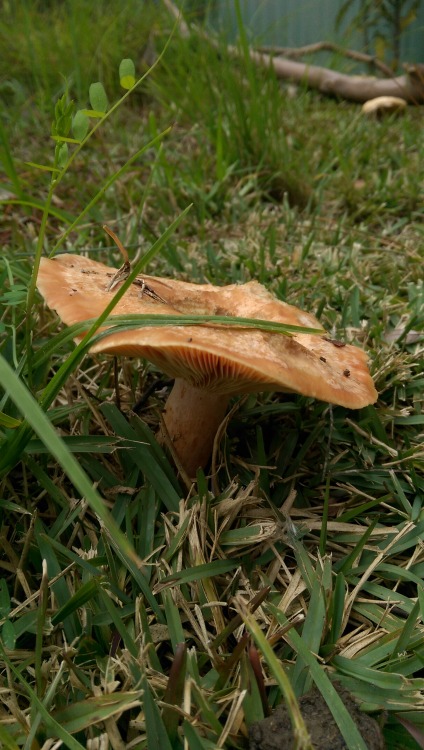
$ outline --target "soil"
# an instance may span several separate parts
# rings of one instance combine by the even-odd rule
[[[347,746],[336,724],[328,707],[317,688],[314,688],[299,699],[299,705],[315,750],[346,750]],[[294,738],[290,718],[285,704],[280,704],[275,710],[271,716],[251,725],[249,732],[249,750],[292,750],[294,746]],[[377,722],[371,717],[360,711],[358,706],[349,693],[340,684],[334,684],[339,695],[358,728],[369,750],[384,750],[385,744],[381,730]]]

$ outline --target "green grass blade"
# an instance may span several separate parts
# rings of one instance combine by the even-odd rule
[[[161,593],[165,614],[166,622],[169,632],[170,639],[174,653],[177,651],[180,645],[185,642],[185,637],[179,608],[174,601],[171,590],[163,590]]]
[[[178,582],[182,584],[193,581],[197,581],[203,578],[208,578],[219,575],[239,567],[241,562],[240,560],[230,560],[225,559],[221,560],[215,560],[211,562],[202,564],[173,573],[163,578],[159,586],[161,588],[172,585]]]
[[[66,604],[59,609],[52,618],[52,624],[55,625],[61,622],[74,612],[81,608],[94,597],[98,594],[102,579],[100,575],[96,578],[90,579],[80,586],[73,596],[69,600]]]
[[[313,750],[308,731],[301,713],[290,681],[281,663],[277,658],[255,619],[253,615],[240,610],[240,613],[247,628],[254,639],[256,644],[262,653],[264,659],[269,669],[273,675],[284,697],[291,721],[294,737],[294,746],[300,750]],[[360,750],[366,750],[365,747]]]
[[[190,750],[212,750],[213,745],[205,738],[199,735],[196,730],[188,720],[183,721],[183,734],[187,739]]]
[[[151,327],[205,325],[209,323],[215,326],[226,326],[259,330],[289,336],[293,334],[311,334],[322,335],[325,330],[318,328],[306,327],[258,319],[232,316],[206,315],[164,315],[128,314],[124,315],[109,316],[107,322],[111,323],[108,329],[98,334],[94,340],[99,340],[106,337],[115,331],[130,330],[134,328]],[[91,319],[83,323],[74,324],[70,329],[74,337],[86,331],[87,324],[92,325],[95,319]]]
[[[145,719],[147,740],[147,750],[173,750],[159,710],[153,697],[146,677],[142,679],[143,697],[143,706]]]
[[[319,652],[321,642],[323,638],[323,631],[326,619],[326,606],[320,572],[318,569],[312,588],[308,609],[302,630],[302,641],[311,654],[316,654]],[[293,688],[298,696],[302,695],[310,689],[310,672],[308,664],[307,665],[299,654],[293,671],[292,680]]]
[[[99,589],[99,597],[105,610],[109,614],[113,624],[120,636],[122,640],[124,648],[127,649],[134,659],[137,659],[139,655],[139,649],[137,645],[134,641],[124,623],[120,614],[120,611],[116,607],[106,591]]]
[[[139,706],[141,701],[142,691],[131,691],[127,692],[120,692],[98,696],[89,697],[80,702],[74,702],[70,705],[53,712],[52,718],[71,734],[79,732],[87,728],[103,722],[112,717]]]

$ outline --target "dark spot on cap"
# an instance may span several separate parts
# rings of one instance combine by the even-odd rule
[[[345,377],[349,377],[350,375],[351,374],[349,369],[345,369],[343,372],[343,374]]]
[[[320,355],[320,360],[324,362],[325,362],[327,361],[325,357],[321,356]]]
[[[331,339],[328,337],[323,337],[324,340],[330,343],[339,348],[347,346],[346,345],[346,343],[335,339]]]

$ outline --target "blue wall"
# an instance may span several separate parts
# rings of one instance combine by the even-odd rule
[[[364,40],[361,32],[353,32],[351,22],[360,7],[360,0],[356,1],[344,19],[343,27],[336,32],[336,16],[343,4],[340,0],[240,0],[240,6],[244,23],[250,37],[258,44],[288,47],[297,47],[320,41],[332,41],[357,50],[364,50]],[[420,0],[417,17],[404,31],[401,41],[401,62],[424,62],[424,0]],[[235,38],[237,26],[235,8],[235,0],[214,0],[210,3],[209,19],[212,25],[226,31],[230,40]],[[382,23],[381,34],[387,36],[386,27]]]

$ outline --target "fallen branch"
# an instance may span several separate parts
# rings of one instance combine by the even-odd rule
[[[277,78],[285,80],[319,90],[322,94],[361,103],[377,97],[386,96],[404,98],[409,104],[419,104],[424,103],[424,65],[417,64],[405,66],[405,75],[383,79],[368,76],[352,75],[345,74],[326,68],[279,57],[266,53],[250,50],[250,59],[261,67],[274,68]],[[175,6],[172,0],[163,0],[164,5],[174,18],[180,18],[180,32],[183,38],[187,38],[194,32],[201,36],[212,45],[217,46],[217,42],[197,27],[189,27],[182,14]],[[228,51],[235,56],[240,56],[240,50],[234,46],[229,46]],[[320,42],[321,47],[326,43]]]
[[[295,48],[272,47],[262,46],[256,50],[260,53],[268,54],[273,56],[289,58],[289,59],[301,57],[323,51],[327,51],[335,53],[353,60],[373,66],[382,72],[387,78],[393,78],[393,70],[383,62],[376,57],[365,53],[343,47],[328,41],[319,42]]]
[[[404,75],[386,79],[381,79],[369,76],[349,75],[319,66],[311,65],[256,52],[251,50],[250,57],[254,62],[265,67],[273,67],[277,77],[295,83],[299,83],[318,90],[322,93],[327,95],[361,103],[380,96],[391,96],[403,98],[409,103],[414,104],[424,103],[424,65],[408,65]]]

